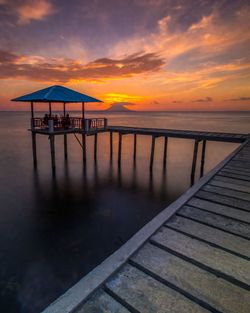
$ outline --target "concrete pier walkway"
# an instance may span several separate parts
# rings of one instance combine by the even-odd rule
[[[248,139],[237,149],[173,203],[159,214],[130,239],[127,243],[97,267],[46,309],[45,313],[70,312],[114,312],[118,313],[133,312],[169,312],[173,313],[190,312],[216,312],[247,313],[250,309],[250,140]]]

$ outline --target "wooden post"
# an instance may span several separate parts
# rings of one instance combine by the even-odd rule
[[[66,116],[66,103],[64,101],[63,106],[63,115],[65,119]]]
[[[155,136],[152,136],[151,150],[150,165],[150,170],[152,170],[153,166],[154,157],[155,145]]]
[[[194,145],[193,159],[192,163],[191,178],[191,184],[193,184],[194,183],[195,173],[197,158],[198,148],[199,140],[196,139]]]
[[[31,117],[33,120],[34,116],[34,109],[33,102],[31,102]]]
[[[114,159],[113,158],[113,132],[110,132],[110,160]]]
[[[67,148],[67,134],[64,134],[64,157],[66,161],[68,157]]]
[[[118,164],[120,167],[121,163],[121,159],[122,145],[122,133],[119,133],[119,137],[118,150]]]
[[[82,118],[85,119],[85,104],[86,103],[82,102]]]
[[[163,166],[164,170],[166,168],[167,158],[167,153],[168,141],[168,137],[164,137],[164,149],[163,162]]]
[[[136,158],[137,146],[137,134],[134,134],[134,153],[133,157],[134,163],[136,162]]]
[[[96,163],[97,159],[97,141],[98,137],[96,136],[99,134],[95,133],[94,138],[94,160]]]
[[[84,134],[82,134],[82,143],[83,157],[83,161],[85,165],[86,162],[86,135]]]
[[[51,102],[49,102],[49,116],[51,117],[52,112],[51,107]]]
[[[31,129],[35,128],[34,127],[34,109],[33,102],[31,102]]]
[[[32,145],[33,157],[33,161],[34,167],[36,170],[37,166],[37,159],[36,144],[36,133],[32,131]]]
[[[54,138],[55,136],[54,135],[50,135],[49,137],[50,141],[51,157],[52,170],[55,171],[56,166],[55,163],[55,138]]]
[[[200,177],[202,177],[204,173],[205,156],[206,150],[206,140],[203,140],[202,145],[202,151],[201,162],[200,173]]]

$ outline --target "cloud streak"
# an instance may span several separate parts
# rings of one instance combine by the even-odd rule
[[[63,59],[64,58],[58,59],[54,58],[48,59],[38,56],[28,56],[30,57],[15,54],[7,51],[0,51],[0,79],[13,78],[31,79],[37,81],[54,81],[67,82],[72,80],[95,81],[104,81],[108,79],[116,79],[126,77],[131,77],[142,73],[146,74],[152,72],[159,71],[164,64],[164,60],[154,53],[149,53],[145,54],[141,53],[130,55],[120,59],[102,58],[86,64],[82,64],[79,60]]]

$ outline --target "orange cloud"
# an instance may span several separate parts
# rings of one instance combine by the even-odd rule
[[[4,5],[8,7],[9,13],[13,15],[17,18],[17,23],[21,25],[27,24],[33,20],[43,20],[49,15],[53,14],[55,11],[50,1],[48,0],[35,0],[37,1],[29,0],[18,1],[12,0],[0,0],[0,5]]]

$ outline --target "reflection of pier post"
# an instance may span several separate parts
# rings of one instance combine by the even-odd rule
[[[168,141],[168,137],[164,137],[164,147],[163,162],[163,166],[164,170],[166,168],[167,158],[167,153]]]
[[[206,140],[203,140],[202,145],[202,151],[201,162],[200,173],[200,177],[202,177],[204,173],[205,158],[206,148]]]
[[[198,150],[199,140],[196,139],[194,143],[193,161],[192,162],[191,177],[191,184],[195,183],[194,182],[195,176],[195,172],[196,168],[197,158]]]

